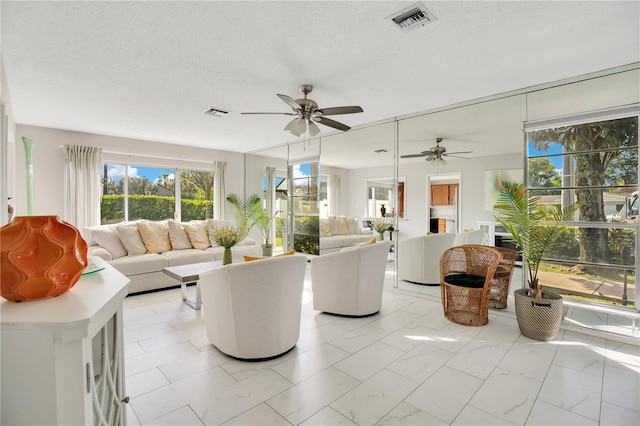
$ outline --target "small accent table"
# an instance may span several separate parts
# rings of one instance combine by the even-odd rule
[[[199,280],[199,274],[218,268],[222,266],[222,261],[209,261],[211,262],[206,262],[183,265],[177,266],[167,267],[163,269],[164,273],[181,282],[181,291],[182,299],[187,305],[196,310],[200,310],[201,306],[201,294]],[[188,300],[186,294],[186,283],[196,283],[196,296],[195,301]]]

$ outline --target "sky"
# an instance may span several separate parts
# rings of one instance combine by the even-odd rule
[[[173,174],[168,172],[172,169],[130,165],[128,167],[128,177],[147,177],[152,182],[156,183],[159,177],[162,178],[163,173],[169,173],[168,177],[169,178],[175,178],[174,172]],[[116,182],[119,182],[125,175],[125,165],[107,165],[107,175]],[[102,164],[101,173],[101,177],[103,172],[103,166]]]
[[[555,143],[549,145],[548,151],[536,150],[532,141],[529,141],[529,151],[528,155],[531,156],[541,155],[556,154],[562,153],[562,145]],[[553,163],[555,168],[559,171],[562,167],[562,159],[561,155],[556,157],[549,157],[548,159]]]

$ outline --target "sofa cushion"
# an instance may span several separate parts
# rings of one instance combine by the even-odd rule
[[[166,221],[155,222],[151,221],[141,221],[138,225],[138,231],[148,252],[153,253],[162,253],[168,251],[172,248],[169,236],[169,229]]]
[[[176,266],[204,262],[212,261],[216,260],[215,254],[207,250],[201,250],[192,248],[192,249],[166,251],[160,255],[168,261],[168,266]]]
[[[122,243],[118,232],[115,226],[101,226],[90,229],[90,232],[92,237],[96,244],[107,250],[110,253],[112,260],[120,257],[126,256],[128,253]]]
[[[357,220],[353,218],[346,218],[347,224],[347,230],[349,235],[352,235],[357,233]]]
[[[192,221],[189,223],[184,225],[185,230],[193,247],[197,249],[203,250],[211,246],[210,243],[207,232],[207,226],[206,221]]]
[[[472,288],[483,288],[485,283],[485,276],[480,276],[462,273],[459,274],[451,274],[444,277],[444,281],[449,284],[463,287]]]
[[[340,216],[336,218],[336,228],[337,232],[334,234],[332,231],[332,234],[336,235],[348,235],[349,233],[348,231],[347,218],[343,216]]]
[[[330,222],[328,218],[321,218],[319,222],[320,224],[320,236],[324,237],[328,237],[332,236],[331,229],[332,227]]]
[[[129,256],[135,256],[145,254],[147,250],[138,231],[137,224],[121,224],[116,227],[118,233],[121,241]]]
[[[182,250],[194,248],[193,247],[190,240],[182,224],[174,219],[168,220],[169,236],[171,244],[173,250]]]
[[[125,275],[129,276],[162,271],[163,268],[169,266],[167,259],[161,255],[156,253],[147,253],[135,256],[126,256],[111,261],[110,264],[120,272]]]

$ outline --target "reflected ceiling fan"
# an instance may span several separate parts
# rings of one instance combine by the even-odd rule
[[[291,115],[296,117],[285,126],[284,130],[288,131],[296,136],[301,136],[308,129],[309,135],[313,137],[320,133],[320,128],[315,124],[318,123],[343,131],[347,131],[351,128],[344,124],[326,117],[326,116],[347,114],[364,112],[360,106],[347,106],[324,108],[318,108],[318,104],[306,96],[313,91],[313,85],[304,84],[298,87],[304,98],[295,100],[289,96],[281,94],[276,95],[292,108],[293,112],[282,113],[276,112],[244,112],[241,114],[268,114]]]
[[[434,165],[445,165],[446,163],[443,157],[453,157],[458,158],[469,159],[470,158],[457,155],[455,154],[465,154],[472,153],[472,151],[452,152],[448,154],[445,147],[439,145],[444,139],[438,136],[435,140],[436,146],[430,148],[430,149],[417,154],[401,155],[401,158],[406,158],[425,157],[425,161],[432,161]]]

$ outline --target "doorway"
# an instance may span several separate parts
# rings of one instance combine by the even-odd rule
[[[428,207],[426,213],[429,232],[436,233],[459,233],[461,230],[461,223],[462,219],[461,214],[461,173],[450,173],[446,174],[427,175],[427,191],[426,198]]]

